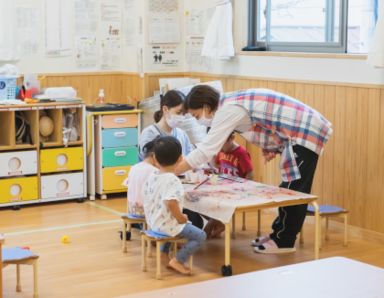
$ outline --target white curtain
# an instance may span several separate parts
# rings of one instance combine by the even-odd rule
[[[213,15],[208,27],[204,40],[201,55],[204,56],[219,59],[228,59],[234,56],[233,34],[232,31],[232,22],[233,14],[231,1],[227,0],[219,2],[216,7]]]
[[[14,1],[12,0],[0,0],[0,61],[10,61],[19,59],[19,49],[18,40],[16,36],[15,8]]]
[[[384,5],[383,1],[379,1],[379,10],[378,19],[370,48],[368,55],[368,59],[367,60],[369,64],[375,67],[379,67],[384,68]]]

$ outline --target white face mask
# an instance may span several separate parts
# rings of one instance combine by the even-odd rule
[[[199,124],[207,127],[211,127],[212,121],[214,119],[210,118],[206,118],[205,116],[205,112],[203,110],[203,114],[197,121]]]
[[[184,119],[184,117],[183,115],[179,115],[169,114],[169,116],[166,116],[165,121],[166,119],[167,124],[172,128],[176,128],[180,126],[180,125]]]

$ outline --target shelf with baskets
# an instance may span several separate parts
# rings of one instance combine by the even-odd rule
[[[0,170],[0,207],[11,206],[17,206],[25,204],[72,199],[83,200],[86,196],[86,174],[85,151],[83,137],[85,133],[84,104],[58,104],[34,104],[11,106],[0,106],[0,123],[3,132],[0,136],[0,162],[2,166]]]

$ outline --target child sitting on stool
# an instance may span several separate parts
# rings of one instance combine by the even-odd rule
[[[123,183],[128,187],[127,195],[128,203],[128,213],[131,215],[144,218],[145,217],[143,204],[144,200],[142,193],[143,186],[150,175],[157,170],[154,161],[153,156],[153,152],[154,142],[157,140],[155,139],[146,144],[143,149],[144,160],[135,165],[131,167],[128,177]],[[140,227],[134,226],[136,228]]]
[[[159,170],[150,175],[144,186],[144,209],[147,222],[152,231],[161,234],[174,237],[179,236],[189,240],[169,262],[168,266],[183,274],[190,274],[190,270],[183,265],[191,255],[199,249],[206,238],[205,232],[194,226],[188,221],[188,217],[182,212],[184,197],[184,190],[181,182],[174,173],[176,166],[182,159],[182,149],[179,141],[173,137],[165,136],[156,140],[154,146],[154,159]],[[170,243],[166,243],[161,247],[162,253],[168,255],[170,247]]]

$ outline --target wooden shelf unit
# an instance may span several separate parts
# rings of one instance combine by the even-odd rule
[[[80,103],[49,103],[45,104],[36,104],[0,106],[0,123],[2,130],[0,137],[0,191],[0,207],[15,206],[26,204],[73,199],[83,199],[87,197],[86,186],[86,156],[85,143],[83,139],[85,135],[84,104]],[[75,138],[65,144],[63,140],[63,130],[67,122],[62,120],[68,110],[76,117],[75,129],[70,131],[76,131]],[[40,118],[45,115],[53,121],[53,132],[47,137],[41,136],[39,128]],[[30,137],[17,140],[16,133],[20,127],[20,119],[16,120],[16,115],[21,115],[29,129]]]

